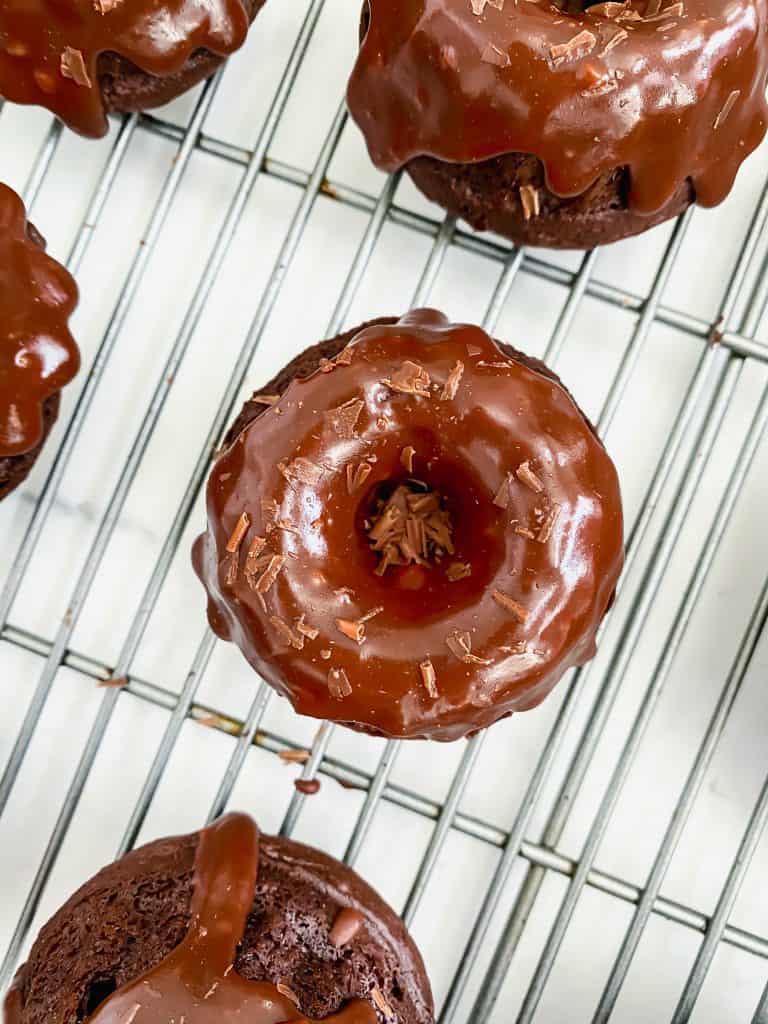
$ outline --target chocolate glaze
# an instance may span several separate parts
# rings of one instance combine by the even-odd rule
[[[270,983],[245,980],[232,969],[252,905],[259,860],[259,833],[253,821],[244,814],[229,814],[201,832],[195,859],[194,885],[189,929],[181,944],[155,967],[115,991],[88,1019],[87,1024],[159,1024],[183,1020],[188,1024],[221,1024],[231,1021],[247,1020],[249,1024],[317,1024],[301,1014],[292,1000]],[[324,1019],[330,1024],[377,1024],[377,1015],[369,1004],[358,999],[333,1016]],[[18,1024],[22,1007],[18,991],[6,1001],[6,1024]]]
[[[76,306],[78,295],[74,280],[64,268],[44,253],[41,237],[28,225],[23,202],[9,187],[0,184],[0,457],[15,457],[30,452],[41,443],[45,431],[43,409],[46,401],[72,379],[79,367],[79,352],[67,326],[69,317]]]
[[[612,595],[623,560],[621,503],[616,472],[599,440],[564,388],[544,370],[508,356],[478,327],[451,324],[435,310],[418,310],[396,322],[368,327],[330,364],[305,379],[297,379],[242,432],[216,462],[208,484],[208,530],[195,544],[193,563],[209,594],[209,622],[218,636],[235,641],[249,661],[300,713],[339,721],[388,736],[454,739],[540,702],[567,669],[593,656],[595,633]],[[453,525],[454,554],[439,565],[392,567],[377,577],[378,555],[370,548],[365,526],[383,486],[390,488],[410,477],[424,482],[443,496]],[[409,360],[425,370],[431,382],[429,399],[392,388]],[[337,409],[349,402],[361,403],[352,429],[340,429]],[[375,611],[365,622],[362,644],[339,628],[339,620],[356,623]],[[363,484],[349,494],[349,473],[363,462],[371,469]],[[446,383],[459,362],[464,367],[453,397],[443,397]],[[453,561],[471,565],[471,575],[452,580],[447,570]],[[415,449],[411,473],[403,463],[403,449]],[[248,572],[250,551],[258,552],[258,571]],[[508,486],[507,509],[497,495]],[[542,489],[533,490],[526,466]]]
[[[98,137],[108,130],[99,79],[102,57],[117,55],[148,74],[165,78],[179,73],[190,57],[202,49],[224,57],[241,47],[247,34],[249,18],[242,0],[66,0],[5,0],[0,7],[0,95],[14,102],[44,106],[71,128],[87,136]]]
[[[726,196],[741,162],[762,140],[766,126],[765,82],[768,69],[768,0],[640,0],[592,5],[581,13],[569,14],[543,0],[368,0],[370,22],[348,88],[349,109],[364,133],[372,159],[382,169],[392,171],[421,154],[456,163],[471,163],[513,152],[533,154],[543,162],[548,188],[560,197],[582,194],[599,176],[618,168],[630,168],[629,207],[649,215],[668,204],[690,178],[699,204],[714,205]]]

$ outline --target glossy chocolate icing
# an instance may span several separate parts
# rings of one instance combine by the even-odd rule
[[[148,74],[164,77],[180,72],[191,55],[202,49],[224,57],[236,51],[245,41],[249,21],[243,0],[60,0],[4,0],[0,7],[0,96],[17,103],[45,106],[73,130],[94,138],[106,133],[107,123],[99,82],[99,61],[103,54],[117,54]]]
[[[67,326],[69,317],[76,306],[78,295],[74,280],[62,266],[46,255],[36,233],[28,226],[23,202],[9,187],[0,184],[0,456],[16,456],[31,451],[43,438],[43,402],[72,379],[79,367],[79,352]]]
[[[228,814],[201,832],[195,859],[194,886],[189,929],[181,944],[155,967],[117,990],[87,1019],[87,1024],[167,1024],[171,1021],[189,1024],[224,1024],[231,1021],[246,1021],[250,1024],[317,1024],[301,1014],[294,1002],[270,983],[247,981],[233,970],[236,953],[252,906],[259,861],[259,833],[253,821],[244,814]],[[358,999],[327,1019],[327,1024],[377,1024],[377,1016],[370,1004]],[[21,1009],[21,993],[15,988],[6,999],[5,1024],[19,1024]]]
[[[253,666],[303,714],[340,721],[389,736],[454,739],[540,702],[567,669],[593,656],[595,632],[610,601],[623,560],[621,503],[616,471],[599,440],[565,389],[550,375],[521,360],[510,358],[478,327],[451,324],[434,310],[417,310],[393,323],[367,327],[332,361],[307,378],[293,380],[281,396],[265,397],[265,409],[216,460],[208,485],[208,532],[197,540],[192,560],[209,594],[209,622],[218,636],[235,641]],[[411,478],[441,494],[452,523],[453,554],[434,564],[391,566],[377,576],[381,556],[371,549],[368,532],[383,487],[389,490]]]
[[[768,69],[768,0],[631,0],[595,4],[580,13],[566,13],[546,0],[368,0],[370,21],[348,88],[349,109],[365,135],[373,162],[391,172],[421,154],[456,163],[472,163],[513,152],[533,154],[543,162],[548,189],[559,196],[581,195],[602,173],[629,168],[629,206],[648,215],[664,206],[690,178],[699,204],[713,206],[727,195],[741,162],[762,140],[766,126],[765,86]]]

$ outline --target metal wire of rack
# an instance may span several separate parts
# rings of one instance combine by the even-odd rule
[[[203,87],[183,127],[161,116],[130,116],[114,124],[110,146],[66,262],[75,274],[81,269],[126,160],[142,137],[160,137],[176,149],[71,414],[58,435],[58,444],[0,591],[0,670],[4,650],[19,649],[34,655],[33,689],[9,746],[0,785],[0,817],[6,812],[34,752],[44,714],[64,668],[89,681],[125,679],[127,685],[104,690],[9,936],[0,971],[0,984],[6,985],[24,950],[118,707],[130,698],[163,711],[164,728],[122,830],[119,854],[138,841],[188,721],[201,723],[227,739],[227,764],[207,809],[209,821],[228,805],[254,748],[277,755],[295,742],[265,726],[271,691],[261,683],[243,715],[228,714],[199,698],[217,644],[209,630],[203,633],[178,692],[139,675],[137,657],[195,511],[214,451],[229,423],[320,196],[367,218],[325,330],[328,337],[345,326],[387,225],[429,240],[430,248],[410,304],[427,304],[449,253],[457,250],[488,261],[498,272],[482,322],[493,333],[522,275],[568,289],[549,334],[542,358],[556,366],[587,301],[616,309],[635,320],[597,415],[598,430],[606,435],[621,409],[652,330],[662,324],[696,344],[696,363],[630,527],[624,580],[627,591],[603,632],[608,655],[571,675],[507,827],[463,808],[489,737],[481,733],[461,747],[452,777],[441,799],[394,779],[402,744],[383,742],[372,767],[330,753],[338,730],[324,722],[317,730],[301,777],[334,779],[364,792],[343,851],[348,864],[358,864],[383,806],[392,805],[430,825],[400,908],[406,923],[414,925],[454,834],[464,836],[497,854],[462,935],[460,955],[440,1001],[439,1023],[556,1020],[541,1003],[584,891],[602,894],[627,911],[589,1019],[659,1020],[621,1007],[621,994],[651,921],[662,920],[699,937],[670,1017],[676,1024],[693,1018],[717,952],[726,946],[754,959],[766,980],[750,1013],[752,1024],[768,1023],[768,923],[754,931],[736,924],[732,913],[768,819],[768,761],[757,767],[763,780],[710,913],[662,894],[668,871],[748,675],[755,670],[768,616],[768,578],[758,592],[644,881],[637,883],[596,866],[598,854],[656,711],[673,680],[673,670],[765,439],[768,422],[768,386],[760,375],[768,360],[768,345],[758,336],[767,301],[768,184],[764,189],[733,265],[715,318],[700,317],[664,301],[694,214],[687,212],[671,230],[648,289],[642,295],[595,277],[597,253],[586,253],[576,268],[460,229],[451,217],[439,218],[396,204],[400,176],[389,177],[377,196],[328,177],[346,125],[346,108],[339,104],[310,170],[275,157],[275,141],[326,1],[310,0],[254,145],[246,149],[207,131],[222,73]],[[92,409],[195,154],[235,168],[239,177],[112,490],[104,503],[59,625],[51,637],[12,622],[13,612]],[[73,646],[78,623],[198,328],[258,181],[264,177],[297,189],[299,195],[227,380],[116,656],[108,659]],[[741,431],[728,471],[681,585],[677,587],[658,652],[598,796],[580,851],[571,857],[563,844],[572,814],[610,724],[618,697],[634,667],[636,653],[741,386],[758,378],[760,383],[751,419]],[[517,1001],[504,999],[505,986],[549,878],[563,881]],[[31,211],[43,192],[67,133],[52,122],[29,172],[23,197]],[[306,795],[293,790],[279,827],[284,836],[295,832],[308,805]]]

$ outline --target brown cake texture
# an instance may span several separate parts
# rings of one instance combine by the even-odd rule
[[[350,869],[315,849],[285,839],[262,836],[258,875],[252,907],[233,968],[245,980],[270,982],[296,997],[304,1015],[322,1021],[355,999],[377,1000],[392,1011],[391,1018],[377,1010],[381,1024],[433,1024],[432,996],[420,956],[400,920],[376,893]],[[190,924],[194,858],[200,833],[159,840],[134,851],[104,869],[75,893],[42,929],[17,980],[21,1000],[19,1024],[78,1024],[88,1018],[117,989],[157,965],[182,942]],[[352,911],[361,923],[341,938],[334,928],[343,910]]]
[[[424,195],[477,230],[495,232],[521,245],[540,246],[555,249],[587,249],[640,233],[681,213],[696,199],[693,186],[689,179],[670,202],[650,216],[638,214],[628,203],[629,172],[626,167],[602,175],[584,192],[574,197],[558,197],[546,185],[541,161],[528,154],[512,153],[476,163],[449,163],[429,157],[417,157],[404,168]]]

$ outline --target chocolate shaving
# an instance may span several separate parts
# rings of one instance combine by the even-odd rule
[[[599,16],[610,19],[616,18],[626,12],[628,8],[626,2],[616,2],[616,0],[608,0],[608,2],[595,4],[589,7],[589,12],[590,16]],[[660,0],[653,1],[660,4]]]
[[[295,621],[295,628],[298,633],[304,637],[311,640],[316,639],[319,634],[319,630],[306,624],[305,621],[305,614],[303,614]]]
[[[365,629],[364,624],[359,621],[337,618],[335,621],[337,629],[344,635],[361,646],[365,639]]]
[[[461,380],[464,372],[464,364],[458,360],[452,368],[444,385],[441,395],[441,400],[451,400],[455,398]]]
[[[420,365],[407,359],[395,372],[390,379],[382,381],[393,390],[407,394],[411,394],[426,398],[430,398],[430,379],[425,369]]]
[[[485,45],[480,57],[481,61],[488,63],[501,68],[507,67],[511,65],[511,61],[508,54],[490,42]]]
[[[342,699],[348,696],[352,693],[352,688],[344,668],[331,668],[328,673],[327,679],[327,683],[330,695],[335,699]]]
[[[472,570],[470,563],[456,562],[452,562],[446,571],[447,578],[451,583],[471,576]]]
[[[510,501],[509,481],[509,477],[507,474],[493,500],[494,505],[502,509],[507,509]]]
[[[531,530],[525,527],[515,526],[514,533],[520,536],[522,536],[528,539],[535,540],[536,536]]]
[[[91,88],[92,83],[89,77],[83,56],[82,51],[66,46],[61,54],[60,63],[60,69],[62,76],[75,82],[75,84],[82,87]]]
[[[348,440],[355,436],[355,426],[365,404],[361,399],[352,399],[336,408],[324,412],[324,418],[331,428],[340,438]]]
[[[280,507],[275,499],[261,499],[261,510],[264,523],[265,532],[268,533],[275,527],[280,511]]]
[[[274,615],[270,615],[269,620],[285,642],[295,649],[302,650],[304,646],[304,636],[296,631],[284,620],[280,616]]]
[[[558,503],[553,503],[539,529],[535,539],[541,543],[546,543],[549,539],[552,533],[555,524],[560,513],[561,507]]]
[[[395,1019],[395,1015],[392,1009],[378,987],[374,986],[371,992],[371,998],[376,1007],[385,1017],[388,1021]]]
[[[284,557],[280,555],[272,555],[270,559],[268,566],[256,583],[255,590],[259,593],[264,594],[269,590],[276,580],[278,575],[282,568],[285,561]]]
[[[616,30],[605,43],[600,51],[599,56],[604,56],[626,39],[629,38],[629,34],[626,30],[617,28]]]
[[[279,518],[274,523],[274,528],[297,535],[300,535],[300,531],[287,519]]]
[[[446,644],[451,652],[460,661],[467,664],[476,664],[486,666],[492,664],[491,660],[480,657],[472,653],[471,646],[471,634],[467,631],[453,630],[446,638]]]
[[[267,406],[275,406],[279,401],[281,396],[276,394],[265,394],[263,395],[257,394],[252,395],[252,401],[257,404],[261,404]]]
[[[542,493],[544,489],[544,485],[535,473],[531,470],[529,461],[527,460],[519,465],[515,473],[518,479],[536,493]]]
[[[490,6],[500,11],[503,10],[505,0],[470,0],[472,12],[477,16],[481,16],[483,13],[486,5]]]
[[[104,15],[117,8],[121,4],[122,0],[94,0],[94,6],[97,12]]]
[[[734,90],[729,95],[717,116],[714,123],[713,127],[716,131],[726,119],[740,96],[740,90]]]
[[[289,483],[299,482],[311,486],[316,486],[322,478],[324,472],[324,468],[303,457],[297,457],[288,464],[278,463],[278,469]]]
[[[384,606],[377,606],[359,618],[358,621],[361,623],[365,623],[371,620],[378,615],[384,610]]]
[[[426,564],[430,561],[437,561],[445,555],[454,553],[450,518],[435,492],[415,493],[406,485],[400,485],[372,517],[368,534],[372,549],[381,553],[381,559],[375,571],[377,575],[383,575],[390,565]]]
[[[428,659],[418,665],[420,670],[424,686],[430,697],[434,699],[438,697],[438,692],[436,682],[436,674],[431,660]]]
[[[533,217],[537,217],[540,212],[540,195],[539,191],[535,186],[529,185],[521,185],[519,188],[519,193],[524,219],[527,221]]]
[[[320,652],[320,657],[324,660],[328,660],[331,658],[332,654],[331,650],[327,649],[322,649]]]
[[[338,366],[347,366],[351,364],[353,356],[353,346],[347,346],[332,359],[320,358],[319,365],[320,372],[326,373],[330,373]]]
[[[251,588],[255,588],[256,576],[266,563],[263,559],[262,552],[266,544],[266,538],[259,536],[255,536],[252,541],[246,557],[245,570],[246,581]]]
[[[299,998],[288,985],[282,981],[278,981],[275,986],[281,994],[295,1004],[296,1008],[300,1008]]]
[[[413,461],[415,454],[415,449],[411,446],[407,446],[402,449],[400,457],[400,462],[408,473],[413,473]]]
[[[366,462],[361,462],[354,466],[349,462],[346,466],[346,481],[348,494],[352,494],[360,488],[365,482],[372,472],[372,468],[370,464]]]
[[[525,607],[505,593],[497,589],[492,591],[492,598],[504,609],[512,613],[515,618],[521,623],[525,623],[528,617],[528,611]]]
[[[250,526],[250,518],[246,512],[242,512],[239,518],[226,545],[226,551],[232,554],[236,554],[239,550],[243,540]]]
[[[555,67],[574,59],[585,56],[593,49],[597,41],[595,35],[587,30],[583,30],[566,43],[553,45],[549,49],[550,58]]]
[[[237,553],[226,553],[224,560],[224,577],[225,585],[231,588],[236,584],[239,571],[239,558]]]

